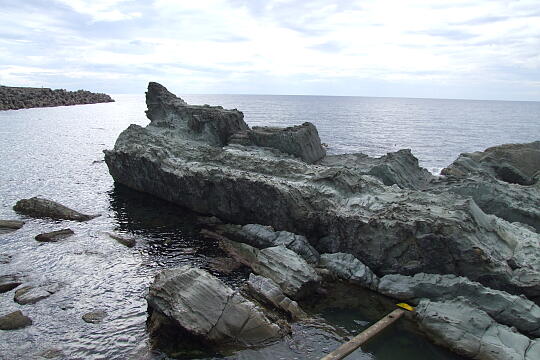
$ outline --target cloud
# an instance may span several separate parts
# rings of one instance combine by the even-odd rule
[[[429,94],[445,97],[460,97],[522,99],[540,99],[537,76],[540,72],[540,14],[537,0],[526,0],[515,2],[458,0],[446,3],[416,0],[406,1],[374,0],[361,2],[313,0],[202,0],[186,2],[171,0],[28,0],[16,3],[0,0],[0,82],[10,85],[25,84],[83,88],[93,84],[101,91],[142,92],[148,81],[159,80],[177,92],[230,93],[289,93],[391,96],[422,96]]]

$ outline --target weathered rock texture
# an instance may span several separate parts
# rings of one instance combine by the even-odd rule
[[[108,95],[100,93],[93,93],[85,90],[67,91],[63,89],[53,90],[46,88],[12,87],[0,86],[0,110],[11,110],[40,107],[47,107],[71,105],[100,103],[111,102],[115,101]]]
[[[11,290],[17,287],[22,284],[22,282],[21,278],[17,275],[0,275],[0,293],[3,293]]]
[[[276,229],[306,236],[320,253],[349,252],[380,276],[391,273],[412,274],[420,272],[462,275],[491,287],[526,294],[531,297],[540,296],[540,235],[518,224],[511,224],[497,217],[485,214],[471,199],[443,191],[438,193],[405,189],[384,185],[382,181],[353,168],[309,164],[291,156],[270,149],[236,144],[222,147],[223,143],[215,140],[224,138],[212,134],[229,134],[238,132],[238,122],[223,121],[213,108],[197,107],[201,128],[226,130],[196,132],[188,125],[190,120],[176,115],[181,104],[171,109],[170,100],[161,101],[150,85],[147,97],[150,114],[160,113],[166,127],[154,120],[145,128],[133,124],[120,135],[113,150],[105,152],[105,160],[115,181],[137,190],[146,192],[204,214],[213,215],[232,223],[269,225]]]
[[[35,239],[40,242],[57,242],[61,240],[66,239],[74,235],[74,233],[71,229],[67,228],[68,229],[63,229],[37,235]]]
[[[319,266],[326,268],[336,277],[343,279],[351,283],[355,284],[375,290],[378,290],[379,279],[369,268],[353,256],[354,255],[343,253],[335,253],[331,254],[322,254],[320,260]]]
[[[272,323],[256,305],[228,287],[218,279],[204,271],[199,269],[184,266],[178,268],[162,270],[151,285],[147,299],[150,308],[175,321],[177,325],[191,335],[201,340],[217,344],[239,344],[245,346],[260,345],[278,339],[281,331],[279,326]]]
[[[540,338],[540,307],[526,298],[487,288],[476,282],[471,281],[465,278],[450,275],[425,274],[421,273],[413,276],[393,275],[386,275],[381,279],[377,290],[381,293],[391,297],[417,304],[423,298],[433,301],[448,301],[459,297],[465,300],[469,305],[485,312],[498,322],[515,328],[527,334]]]
[[[422,300],[416,309],[416,315],[421,327],[433,341],[449,348],[457,353],[473,359],[486,360],[531,360],[540,358],[540,340],[536,339],[532,340],[504,325],[498,324],[485,312],[468,305],[462,299],[445,302],[434,302],[427,300]]]
[[[13,208],[16,211],[22,214],[35,217],[48,217],[54,219],[59,219],[81,221],[90,220],[100,215],[86,215],[66,207],[63,205],[47,199],[36,197],[19,200]]]
[[[32,320],[28,317],[24,315],[21,311],[16,311],[5,315],[0,316],[0,330],[14,330],[23,328],[28,326],[32,324]]]

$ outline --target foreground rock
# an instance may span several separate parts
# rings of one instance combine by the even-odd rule
[[[25,223],[23,221],[13,220],[0,220],[0,234],[12,232],[16,230],[21,228]]]
[[[62,89],[52,90],[48,88],[12,87],[0,86],[0,110],[11,110],[40,107],[46,107],[85,104],[90,104],[108,102],[115,102],[109,95],[99,93],[93,93],[85,90],[67,91]]]
[[[14,330],[23,328],[32,325],[32,320],[28,317],[24,315],[21,311],[17,311],[1,316],[0,317],[0,330]]]
[[[303,319],[308,315],[300,308],[297,302],[293,301],[284,294],[279,286],[272,280],[262,276],[258,276],[254,274],[250,274],[248,282],[246,284],[250,294],[259,300],[272,305],[278,309],[280,309],[288,313],[293,320]]]
[[[276,283],[286,295],[294,299],[299,299],[313,294],[320,284],[321,279],[312,266],[311,266],[300,256],[296,253],[282,245],[259,250],[246,244],[236,242],[225,239],[221,239],[220,246],[235,259],[250,267],[255,273],[270,279]]]
[[[352,154],[330,155],[324,158],[319,164],[334,167],[341,167],[358,173],[364,175],[371,175],[379,179],[386,185],[390,186],[395,184],[404,189],[414,189],[418,190],[427,188],[432,180],[436,178],[427,170],[419,166],[418,159],[413,155],[409,149],[404,149],[378,158],[374,158],[364,154]]]
[[[32,286],[34,285],[25,286],[15,291],[14,301],[21,305],[33,304],[50,296],[58,291],[58,284],[49,284],[51,285]]]
[[[150,288],[147,298],[150,309],[159,313],[172,320],[186,332],[197,339],[215,344],[238,344],[242,346],[248,346],[261,345],[277,339],[281,337],[281,330],[279,326],[272,323],[256,305],[228,287],[218,279],[204,271],[199,269],[184,266],[177,268],[164,270],[157,275]]]
[[[484,312],[468,305],[459,298],[453,301],[441,302],[434,302],[427,300],[422,300],[416,309],[416,317],[427,336],[437,343],[447,347],[457,353],[472,359],[493,360],[535,360],[540,358],[540,341],[536,339],[532,340],[504,325],[499,324]]]
[[[1,275],[0,278],[0,293],[8,292],[9,291],[17,287],[22,284],[22,281],[19,276],[15,275]]]
[[[379,279],[370,269],[351,254],[339,253],[332,254],[322,254],[319,265],[329,270],[335,277],[343,279],[353,284],[368,288],[375,291],[378,289]]]
[[[36,197],[19,200],[16,204],[13,209],[22,214],[35,217],[48,217],[53,219],[64,220],[87,221],[99,216],[100,215],[86,215],[66,207],[56,202],[47,199]]]
[[[180,99],[161,95],[151,83],[147,96],[149,124],[146,128],[132,125],[120,135],[112,151],[105,151],[105,160],[115,181],[136,190],[149,193],[203,214],[212,215],[231,223],[269,225],[276,229],[306,236],[321,253],[349,252],[379,276],[392,273],[411,274],[422,272],[465,276],[490,287],[534,297],[540,296],[540,235],[524,227],[484,213],[472,199],[447,191],[432,192],[402,189],[397,186],[387,186],[375,177],[341,165],[312,165],[277,150],[237,144],[223,147],[232,134],[246,129],[239,114],[209,107],[198,107],[194,111]]]
[[[40,242],[57,242],[68,238],[74,235],[75,234],[72,229],[67,228],[37,235],[34,239]]]
[[[386,275],[380,280],[378,291],[388,296],[412,303],[417,303],[424,298],[433,301],[448,301],[459,297],[465,301],[471,306],[485,312],[498,322],[515,328],[525,333],[540,338],[540,307],[526,298],[487,288],[476,282],[471,281],[465,278],[450,275],[425,274],[421,273],[414,276],[392,275]]]

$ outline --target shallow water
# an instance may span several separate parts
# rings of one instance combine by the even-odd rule
[[[209,258],[224,256],[215,245],[198,237],[192,214],[153,198],[114,185],[104,164],[102,150],[112,148],[119,133],[131,123],[146,125],[144,97],[140,96],[116,96],[117,103],[0,112],[0,219],[25,219],[26,225],[16,232],[0,235],[0,254],[11,255],[10,264],[0,264],[0,274],[20,273],[30,283],[40,284],[50,282],[62,284],[58,292],[34,305],[18,305],[13,300],[14,290],[0,295],[0,309],[5,313],[19,309],[33,319],[33,325],[20,331],[0,331],[0,358],[32,359],[46,349],[58,349],[69,359],[157,359],[166,357],[160,351],[151,349],[145,327],[147,315],[144,295],[156,272],[165,267],[187,264],[210,269]],[[319,128],[322,140],[329,144],[332,152],[363,151],[372,155],[379,155],[400,147],[410,147],[426,167],[439,168],[450,162],[459,152],[477,150],[498,143],[535,140],[540,132],[539,103],[495,103],[493,107],[503,109],[497,112],[485,103],[466,102],[460,106],[444,100],[302,97],[206,96],[184,96],[189,102],[218,104],[243,110],[250,125],[264,124],[279,125],[313,121]],[[266,348],[240,352],[229,358],[252,359],[316,359],[359,331],[381,314],[366,314],[361,305],[347,304],[338,308],[335,304],[329,308],[313,308],[312,313],[325,319],[331,326],[317,324],[296,324],[294,335]],[[398,326],[355,354],[350,359],[381,359],[408,358],[452,359],[458,358],[430,344],[414,333]],[[26,218],[13,212],[12,207],[17,200],[39,195],[52,199],[83,212],[102,216],[85,223]],[[76,235],[59,243],[39,243],[33,239],[36,234],[66,227],[72,228]],[[139,244],[133,248],[127,248],[105,235],[105,230],[136,237]],[[100,324],[87,324],[80,318],[83,314],[98,309],[106,310],[109,316]],[[236,286],[248,274],[242,269],[226,276],[218,275],[231,286]],[[460,124],[470,123],[474,113],[484,120],[469,124],[467,140],[454,134],[464,132]],[[512,114],[511,122],[496,125],[491,115],[500,119],[506,114]],[[447,110],[457,119],[451,124],[440,119]],[[482,131],[488,134],[498,133],[487,141]]]

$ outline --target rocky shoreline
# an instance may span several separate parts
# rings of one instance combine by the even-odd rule
[[[334,278],[376,291],[397,300],[408,300],[418,305],[414,318],[429,338],[464,356],[485,359],[535,359],[540,357],[538,305],[540,301],[540,216],[540,142],[518,145],[505,145],[474,154],[464,154],[444,171],[442,177],[435,177],[418,165],[418,160],[406,149],[378,158],[357,154],[327,156],[313,124],[280,129],[261,127],[250,129],[240,111],[208,106],[189,105],[157,83],[150,83],[147,94],[147,116],[151,122],[146,128],[132,125],[120,135],[113,150],[105,151],[105,160],[115,181],[136,190],[148,193],[200,213],[220,218],[225,224],[214,224],[202,234],[217,240],[234,260],[250,267],[254,274],[246,286],[273,307],[288,312],[294,301],[315,294],[324,294],[325,279]],[[171,291],[157,276],[148,299],[150,308],[203,342],[217,344],[212,334],[195,332],[170,310],[190,313],[190,307],[200,305],[199,283],[181,287],[191,302],[168,299],[165,303],[155,300]],[[180,268],[167,273],[173,284],[183,282],[187,269]],[[233,326],[232,333],[217,342],[250,343],[239,340]],[[266,331],[273,336],[283,333],[284,327]]]
[[[85,90],[69,91],[62,89],[53,90],[49,88],[12,87],[11,87],[0,86],[0,110],[12,110],[42,107],[49,107],[100,103],[115,102],[109,95],[101,93],[94,93]]]

